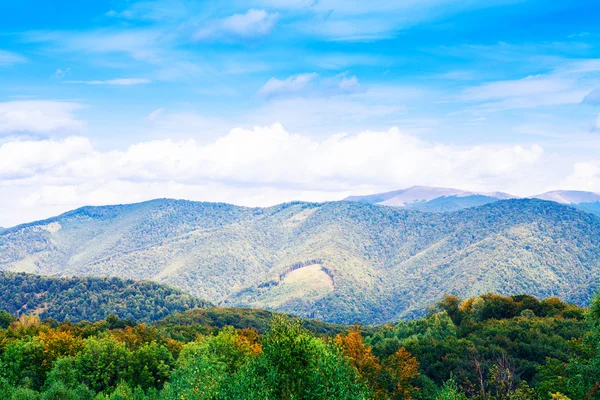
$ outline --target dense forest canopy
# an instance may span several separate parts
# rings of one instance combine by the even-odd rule
[[[394,399],[479,400],[600,399],[600,295],[596,296],[588,310],[552,298],[541,300],[526,295],[508,296],[488,294],[463,300],[448,295],[423,318],[383,326],[347,327],[336,331],[311,331],[303,328],[303,321],[277,314],[271,314],[268,329],[258,332],[255,327],[262,327],[266,314],[216,309],[199,313],[188,311],[149,325],[132,323],[112,316],[97,322],[63,322],[24,315],[18,317],[0,311],[0,391],[5,399],[113,399],[261,399]],[[208,321],[217,323],[210,329],[189,329]],[[221,325],[228,319],[235,320],[237,327]]]
[[[50,318],[60,321],[69,320],[74,322],[83,320],[96,321],[114,315],[120,318],[148,322],[158,320],[170,314],[200,307],[206,307],[210,304],[180,290],[152,282],[139,282],[114,278],[72,277],[68,278],[50,277],[21,273],[8,273],[0,271],[0,308],[18,316],[32,314],[38,315],[41,319]]]

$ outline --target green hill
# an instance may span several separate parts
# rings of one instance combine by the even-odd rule
[[[120,318],[138,321],[152,321],[160,319],[170,314],[198,307],[205,307],[209,304],[176,289],[151,282],[138,282],[113,278],[68,278],[50,277],[21,273],[0,273],[0,310],[5,310],[15,315],[36,314],[43,318],[51,318],[61,321],[68,319],[72,321],[86,320],[91,321],[101,320],[112,314]]]
[[[506,294],[525,293],[541,297],[558,296],[567,301],[585,305],[600,282],[600,218],[550,201],[523,199],[501,201],[452,213],[431,213],[348,201],[317,204],[296,202],[265,208],[246,208],[232,205],[169,200],[158,200],[130,205],[82,208],[48,220],[11,228],[0,234],[0,269],[75,276],[112,276],[165,283],[222,306],[265,308],[333,322],[384,322],[421,315],[445,293],[468,297],[490,292]]]
[[[230,308],[213,307],[209,308],[198,308],[170,315],[153,324],[157,327],[168,332],[173,336],[178,336],[187,340],[191,340],[199,334],[213,334],[225,326],[231,326],[237,329],[254,329],[260,334],[267,332],[274,316],[286,314],[271,312],[266,310],[243,308]],[[321,335],[333,335],[348,330],[347,326],[328,323],[310,319],[300,319],[301,327],[313,333]]]

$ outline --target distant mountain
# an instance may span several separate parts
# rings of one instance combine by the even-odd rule
[[[69,278],[51,277],[20,273],[12,273],[0,272],[0,310],[5,310],[15,315],[36,314],[43,318],[51,318],[61,321],[68,319],[75,322],[80,320],[97,321],[103,319],[112,314],[120,318],[146,322],[158,320],[170,314],[196,308],[211,305],[179,290],[152,282],[138,282],[116,278]]]
[[[563,204],[567,204],[580,210],[600,216],[600,194],[592,192],[568,190],[557,190],[533,196],[531,197],[534,198],[557,202]]]
[[[556,295],[584,306],[600,283],[600,218],[557,203],[532,199],[506,200],[451,213],[424,213],[400,207],[384,207],[360,202],[290,203],[267,208],[249,208],[223,204],[168,200],[164,199],[130,205],[82,208],[50,219],[10,228],[0,234],[0,270],[71,276],[114,276],[130,279],[155,281],[179,288],[197,297],[219,305],[265,308],[333,322],[383,322],[419,315],[444,294],[451,293],[467,297],[491,291],[507,294],[526,293],[541,297]]]
[[[567,190],[559,190],[555,191],[552,191],[530,197],[545,200],[554,201],[563,204],[570,204],[593,203],[600,202],[600,194],[592,192],[583,191]]]
[[[409,188],[385,193],[361,196],[350,196],[343,200],[350,201],[355,201],[389,206],[402,207],[432,212],[442,212],[455,211],[466,208],[484,205],[501,200],[516,198],[516,196],[501,192],[473,192],[456,189],[424,186],[414,186]]]

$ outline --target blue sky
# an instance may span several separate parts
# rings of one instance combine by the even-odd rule
[[[595,1],[488,0],[418,0],[368,2],[347,0],[269,0],[214,2],[172,0],[156,1],[4,1],[0,5],[0,225],[5,226],[47,216],[85,204],[105,204],[138,201],[156,197],[173,197],[251,205],[267,205],[296,199],[321,201],[419,184],[456,187],[472,190],[501,190],[524,196],[559,188],[600,191],[600,9]]]

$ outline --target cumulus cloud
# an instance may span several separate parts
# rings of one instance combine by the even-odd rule
[[[256,9],[251,9],[243,14],[234,14],[228,17],[218,20],[211,21],[205,24],[205,26],[198,30],[194,36],[196,40],[217,39],[244,39],[261,37],[269,34],[275,26],[279,17],[279,13],[270,13],[264,10]]]
[[[61,141],[51,140],[32,141],[28,140],[23,141],[18,140],[5,143],[0,146],[0,179],[5,180],[31,178],[41,173],[45,173],[56,168],[62,168],[67,160],[88,156],[92,150],[92,146],[88,139],[80,137],[71,137]]]
[[[92,85],[112,85],[125,86],[142,84],[146,84],[152,82],[148,79],[140,78],[116,78],[118,79],[102,80],[76,80],[64,81],[67,83],[83,84]]]
[[[159,140],[137,143],[122,151],[97,151],[86,138],[76,137],[59,140],[29,141],[10,141],[0,146],[0,189],[14,190],[15,196],[4,200],[13,202],[11,209],[17,211],[37,204],[43,209],[45,204],[60,205],[65,209],[90,203],[99,204],[139,200],[155,197],[179,197],[200,200],[216,200],[252,205],[266,205],[291,199],[320,200],[341,198],[361,188],[398,188],[415,184],[438,185],[454,185],[471,189],[503,188],[526,174],[542,160],[543,150],[538,146],[491,146],[457,147],[427,142],[394,128],[386,131],[367,131],[354,135],[334,134],[320,140],[308,136],[290,133],[279,124],[249,130],[238,128],[206,145],[193,140]],[[205,191],[211,188],[219,188],[214,192]],[[21,213],[20,218],[30,218]]]
[[[84,125],[83,121],[76,119],[74,112],[84,107],[79,103],[43,100],[24,100],[18,101],[0,102],[0,134],[27,132],[38,133],[48,133],[63,130],[70,132],[80,130]]]
[[[600,160],[593,160],[591,161],[575,163],[572,173],[568,176],[564,183],[565,188],[574,188],[574,189],[591,191],[600,193]]]

